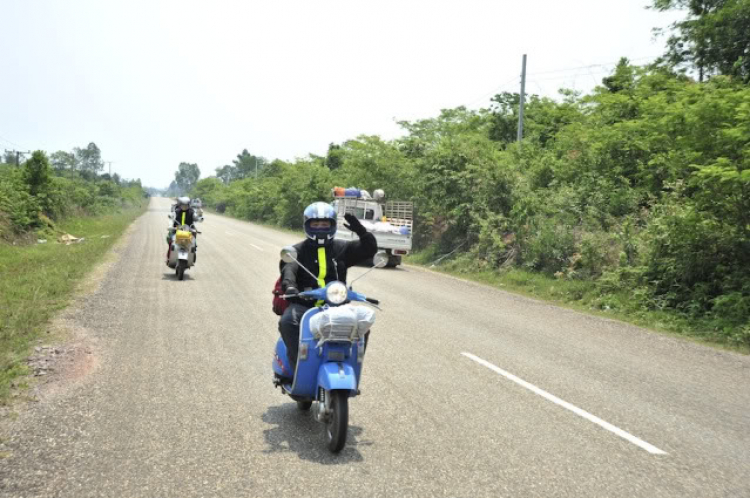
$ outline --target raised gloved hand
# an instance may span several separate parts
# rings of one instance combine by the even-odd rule
[[[349,213],[344,216],[346,222],[344,225],[345,227],[360,236],[361,236],[368,232],[365,228],[355,216]]]

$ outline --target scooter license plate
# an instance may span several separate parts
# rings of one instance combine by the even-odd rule
[[[331,361],[344,361],[345,357],[345,352],[343,351],[329,351],[327,354],[327,359]]]

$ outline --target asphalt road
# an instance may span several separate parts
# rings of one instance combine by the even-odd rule
[[[374,271],[354,287],[382,301],[365,363],[361,396],[351,401],[348,445],[339,456],[325,450],[323,428],[272,387],[270,363],[277,334],[277,318],[271,311],[271,289],[276,277],[279,248],[299,240],[297,236],[210,214],[200,228],[198,262],[181,283],[164,264],[167,199],[153,199],[149,212],[139,219],[99,289],[82,301],[74,321],[96,341],[100,368],[62,394],[39,402],[23,413],[2,437],[7,458],[0,459],[0,496],[131,497],[308,497],[417,497],[750,497],[750,358],[620,324],[411,267]],[[350,270],[350,280],[365,269]]]

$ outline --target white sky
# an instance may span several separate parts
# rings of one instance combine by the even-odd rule
[[[400,133],[394,120],[434,117],[441,108],[486,106],[491,95],[501,90],[518,91],[522,53],[528,53],[527,92],[554,97],[560,85],[588,92],[622,55],[644,64],[663,52],[664,39],[653,41],[652,28],[666,26],[683,15],[645,10],[649,0],[380,0],[367,2],[356,0],[118,0],[0,0],[0,149],[67,150],[95,141],[115,172],[126,178],[141,178],[146,186],[167,187],[180,161],[197,162],[204,177],[213,174],[215,168],[228,163],[244,148],[257,155],[290,160],[311,153],[324,155],[330,142],[341,142],[361,134],[377,134],[390,140]]]

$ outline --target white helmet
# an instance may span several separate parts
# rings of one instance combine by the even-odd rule
[[[181,198],[180,196],[177,200],[178,205],[181,206],[189,207],[190,203],[190,201],[189,197],[183,196]]]
[[[308,238],[322,245],[332,240],[337,230],[337,218],[336,211],[331,205],[324,202],[316,202],[311,204],[304,210],[303,217],[303,224],[305,232]],[[329,221],[328,228],[315,228],[310,225],[314,221]]]

